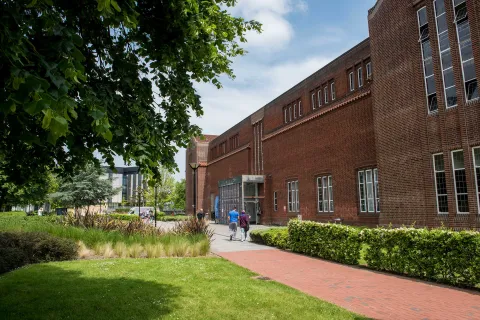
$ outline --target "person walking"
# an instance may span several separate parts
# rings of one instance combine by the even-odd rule
[[[247,240],[248,233],[249,229],[249,216],[246,215],[244,210],[243,209],[240,215],[239,220],[241,231],[241,240],[242,242]]]
[[[230,236],[230,241],[233,241],[231,240],[236,239],[237,228],[239,216],[239,214],[236,207],[235,206],[233,210],[229,212],[228,221],[229,219],[229,229],[231,233]]]
[[[204,216],[203,208],[200,208],[199,212],[197,214],[197,218],[198,220],[202,220],[203,219],[205,215]]]

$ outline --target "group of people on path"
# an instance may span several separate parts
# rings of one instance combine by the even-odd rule
[[[230,235],[230,241],[236,239],[238,224],[240,224],[241,232],[241,240],[242,242],[246,240],[248,235],[249,227],[249,216],[243,211],[239,214],[236,207],[234,207],[232,211],[230,211],[228,216]]]

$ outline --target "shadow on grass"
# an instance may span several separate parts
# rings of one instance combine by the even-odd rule
[[[30,266],[11,273],[4,274],[0,279],[0,318],[5,319],[144,319],[157,319],[170,313],[176,308],[175,300],[180,294],[180,288],[170,285],[136,279],[134,275],[125,274],[125,277],[119,277],[111,278],[88,274],[78,270],[67,270],[48,264]]]

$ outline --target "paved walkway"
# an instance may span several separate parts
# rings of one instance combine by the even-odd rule
[[[458,320],[462,319],[480,320],[480,293],[472,291],[456,289],[401,277],[343,265],[258,245],[250,243],[223,241],[220,232],[212,243],[212,250],[218,255],[250,270],[284,284],[357,313],[376,319],[402,320],[406,319],[435,320],[439,319]]]

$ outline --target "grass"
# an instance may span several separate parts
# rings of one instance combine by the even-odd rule
[[[9,217],[26,217],[26,213],[22,211],[13,211],[11,212],[0,212],[0,218]]]
[[[183,215],[178,215],[174,216],[170,215],[164,215],[162,216],[157,216],[157,221],[184,221],[190,218],[192,218],[191,217]]]
[[[148,236],[136,235],[125,235],[117,231],[111,231],[107,232],[99,229],[88,229],[62,225],[53,222],[56,217],[0,217],[0,231],[46,232],[52,235],[64,238],[75,240],[79,245],[79,254],[80,258],[89,258],[93,256],[99,256],[107,258],[116,257],[134,258],[150,256],[149,251],[156,250],[158,256],[194,256],[205,255],[209,253],[210,247],[209,240],[203,235],[176,235],[167,233],[161,236],[147,235]],[[151,250],[152,246],[159,248]]]
[[[7,319],[143,319],[147,320],[160,319],[249,319],[365,319],[332,304],[322,301],[276,282],[267,282],[251,278],[256,274],[218,258],[170,258],[172,259],[104,260],[79,261],[31,265],[0,277],[0,314]]]

